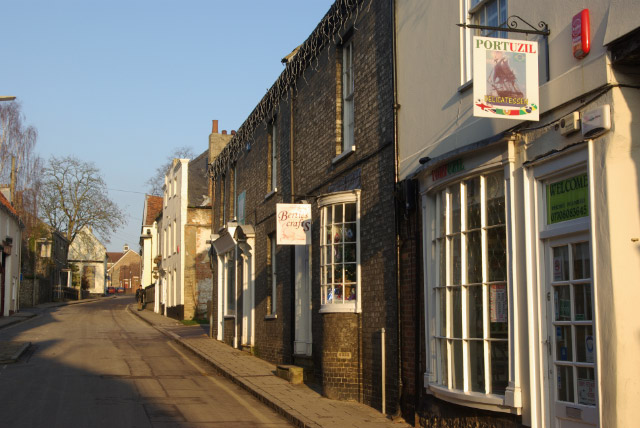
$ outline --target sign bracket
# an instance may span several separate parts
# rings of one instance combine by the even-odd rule
[[[547,24],[543,21],[538,21],[538,26],[539,30],[522,18],[517,15],[512,15],[504,22],[508,25],[505,27],[500,27],[479,25],[460,23],[455,25],[464,28],[466,28],[504,32],[531,34],[540,35],[547,37],[551,34]],[[531,29],[523,28],[518,28],[518,21],[519,21],[529,27]]]

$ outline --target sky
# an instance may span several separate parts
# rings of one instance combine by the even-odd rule
[[[219,130],[237,130],[284,69],[280,60],[308,37],[331,6],[333,0],[172,0],[111,0],[107,1],[87,0],[22,0],[3,2],[1,8],[0,95],[16,96],[21,105],[26,124],[38,129],[37,152],[45,161],[52,156],[72,156],[96,164],[107,184],[110,199],[126,213],[127,223],[110,236],[107,251],[121,251],[125,243],[137,251],[141,229],[144,195],[150,190],[146,182],[177,148],[188,146],[198,155],[207,149],[212,120],[219,120]]]

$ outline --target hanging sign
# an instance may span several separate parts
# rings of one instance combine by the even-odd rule
[[[276,227],[277,245],[311,245],[311,204],[276,204],[276,217],[277,222]]]
[[[538,46],[537,42],[497,38],[481,37],[476,36],[473,40],[473,73],[474,103],[473,112],[474,116],[482,117],[538,121],[539,117]]]
[[[547,224],[552,224],[588,216],[589,215],[588,196],[588,177],[586,173],[546,185],[546,194]]]

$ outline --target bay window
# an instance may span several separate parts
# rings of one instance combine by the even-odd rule
[[[435,348],[432,354],[435,358],[435,383],[450,390],[497,395],[504,395],[509,380],[508,303],[506,218],[504,171],[476,176],[451,184],[431,197],[433,218],[431,232],[431,259],[430,294],[435,300],[435,315],[432,319],[434,335],[431,342]]]
[[[321,312],[353,312],[359,310],[359,288],[360,284],[359,247],[359,205],[357,192],[343,192],[321,197],[318,201],[321,211],[321,252]]]

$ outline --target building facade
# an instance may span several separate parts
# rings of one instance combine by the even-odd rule
[[[157,251],[158,229],[156,219],[162,211],[163,196],[145,195],[145,200],[143,210],[143,222],[141,227],[140,244],[141,266],[141,284],[146,287],[155,283],[157,276],[157,266],[154,260],[158,254]]]
[[[214,329],[217,339],[273,362],[303,366],[322,387],[323,393],[330,398],[358,401],[390,413],[396,412],[399,391],[398,370],[398,310],[394,186],[392,19],[391,2],[337,1],[305,42],[283,60],[287,67],[221,153],[214,157],[211,165],[213,210],[212,265],[214,272]],[[310,245],[279,245],[278,228],[278,203],[309,205],[311,214]]]
[[[108,268],[107,274],[110,280],[110,286],[123,289],[125,294],[134,294],[141,283],[141,256],[137,253],[125,245],[124,250],[118,258]]]
[[[640,103],[638,5],[628,1],[519,2],[498,0],[446,2],[416,1],[395,2],[395,44],[397,49],[398,159],[399,178],[408,190],[417,182],[419,198],[406,194],[407,206],[415,205],[402,228],[407,245],[400,253],[408,274],[401,278],[401,290],[412,290],[422,303],[405,300],[401,304],[423,321],[403,331],[403,356],[419,350],[405,380],[417,394],[402,409],[414,411],[416,426],[632,427],[635,405],[640,395],[635,356],[640,352],[640,343],[627,332],[640,330],[634,302],[638,291],[628,285],[640,282],[640,204],[638,107]],[[473,35],[507,38],[513,43],[537,42],[539,89],[539,122],[473,117],[474,87],[485,83],[472,80]],[[524,21],[541,25],[533,30],[550,30],[547,35],[460,27],[455,24],[503,26],[515,19],[518,29],[529,29]]]
[[[106,290],[107,266],[107,255],[106,248],[95,236],[92,232],[90,227],[84,226],[78,233],[72,242],[69,247],[68,263],[76,268],[72,275],[76,276],[82,287],[92,294],[104,294]]]
[[[2,231],[0,242],[0,246],[2,250],[0,254],[0,316],[7,316],[19,310],[19,300],[21,251],[22,233],[24,227],[16,211],[4,195],[0,192],[0,231]]]

